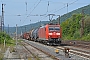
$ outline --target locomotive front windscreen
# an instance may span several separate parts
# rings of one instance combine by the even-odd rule
[[[60,27],[49,27],[49,31],[60,31]]]

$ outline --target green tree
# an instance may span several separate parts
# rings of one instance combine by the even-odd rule
[[[12,41],[12,39],[9,35],[4,32],[0,32],[0,44],[4,42],[5,39],[7,44],[11,39]]]

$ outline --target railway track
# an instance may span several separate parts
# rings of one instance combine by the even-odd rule
[[[79,44],[73,46],[78,47],[86,49],[90,49],[90,43],[88,44],[81,44],[77,43]]]
[[[73,47],[68,46],[62,47],[64,46],[57,46],[59,47],[54,47],[54,48],[64,51],[66,49],[64,48],[69,48],[69,54],[72,54],[77,55],[86,59],[90,60],[90,52],[83,51],[75,48]]]
[[[63,43],[69,45],[69,46],[73,46],[79,48],[89,49],[90,51],[90,42],[80,41],[75,41],[72,40],[68,41],[63,41]]]
[[[52,56],[44,51],[33,46],[32,45],[25,42],[22,42],[24,43],[20,43],[26,48],[26,51],[27,49],[29,53],[32,54],[32,55],[34,59],[32,60],[59,60],[53,56]],[[30,46],[30,47],[29,48],[29,46]],[[32,49],[29,49],[30,48]],[[36,51],[37,51],[37,52],[36,53]]]
[[[22,42],[23,43],[21,43],[23,47],[24,47],[26,51],[29,51],[27,52],[31,55],[29,55],[30,59],[35,60],[41,60],[38,58],[39,57],[35,55],[31,50],[32,49],[29,49],[25,46],[26,44]],[[31,48],[31,47],[30,46],[30,48]]]
[[[53,46],[51,47],[55,47],[53,48],[58,49],[64,51],[66,49],[64,48],[69,48],[70,49],[69,52],[71,54],[77,55],[86,59],[90,60],[90,42],[86,42],[76,41],[64,41],[66,42],[62,42],[64,43],[60,45],[62,46],[55,46],[57,47]]]
[[[54,57],[57,58],[57,60],[61,59],[62,60],[63,59],[63,60],[67,60],[68,59],[68,60],[75,60],[76,59],[76,60],[79,60],[79,59],[90,60],[90,56],[89,56],[90,55],[89,53],[90,53],[90,52],[86,52],[87,51],[79,50],[79,49],[77,49],[74,47],[72,46],[71,48],[70,46],[47,46],[42,44],[30,41],[31,43],[28,42],[28,44],[30,44],[38,50],[38,49],[45,52],[44,53],[49,54],[49,56],[52,55],[52,57]],[[63,51],[64,50],[64,48],[69,48],[71,50],[69,51],[69,56],[70,56],[70,58],[65,57],[65,55]],[[55,53],[55,49],[59,49],[59,54],[57,54]],[[37,43],[39,47],[35,46]],[[46,50],[48,50],[47,52]],[[33,46],[34,43],[34,46]],[[44,47],[42,48],[42,47]],[[77,58],[77,59],[76,59]],[[55,60],[56,60],[56,59]]]

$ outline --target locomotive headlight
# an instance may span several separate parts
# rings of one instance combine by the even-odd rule
[[[49,33],[49,35],[52,35],[52,33]]]
[[[60,35],[60,33],[56,33],[56,35]]]

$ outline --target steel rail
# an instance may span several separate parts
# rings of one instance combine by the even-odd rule
[[[34,59],[37,60],[37,59],[40,60],[38,56],[34,55],[35,54],[31,52],[25,45],[26,44],[21,43],[25,48],[26,49],[27,49],[29,53],[31,53]]]
[[[64,51],[65,48],[69,48],[69,50],[70,48],[69,53],[72,53],[85,58],[90,59],[90,52],[88,52],[80,50],[67,47],[63,47],[62,46],[58,47],[53,47],[59,49],[63,51]]]
[[[31,46],[42,52],[47,55],[53,59],[57,60],[61,60],[59,59],[45,51],[32,45],[26,42],[24,42]]]

